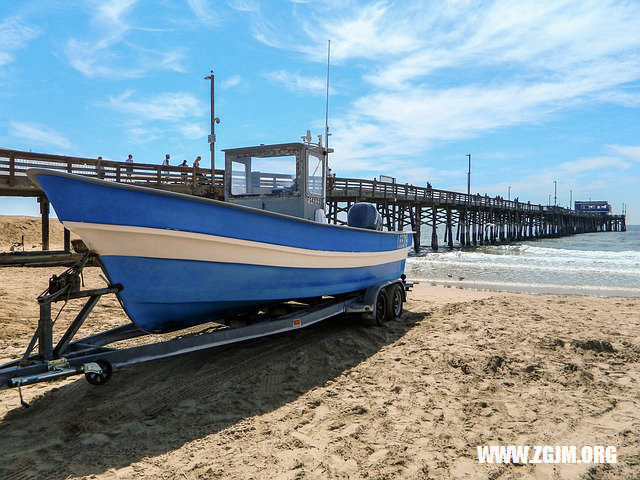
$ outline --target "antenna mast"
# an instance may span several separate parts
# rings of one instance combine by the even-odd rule
[[[328,121],[329,109],[329,94],[330,72],[330,38],[328,41],[327,67],[326,95],[325,123],[325,148],[327,159],[328,157],[328,147],[329,127]]]

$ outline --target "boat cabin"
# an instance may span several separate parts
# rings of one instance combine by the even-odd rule
[[[264,145],[223,150],[225,154],[225,201],[265,210],[317,221],[326,222],[325,212],[326,188],[326,156],[324,148],[318,144],[306,143],[290,143],[286,144]]]

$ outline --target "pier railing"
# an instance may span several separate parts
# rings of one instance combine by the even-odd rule
[[[191,193],[201,195],[211,195],[211,169],[175,166],[164,166],[155,164],[106,160],[28,152],[0,148],[0,195],[40,195],[39,189],[28,180],[26,173],[29,168],[42,168],[68,172],[90,177],[118,182]],[[597,214],[579,213],[562,207],[527,203],[484,195],[463,193],[405,184],[391,183],[374,180],[329,177],[328,182],[328,197],[334,199],[387,199],[395,201],[405,201],[422,202],[431,205],[447,205],[515,210],[532,213],[548,213],[592,216]],[[284,177],[289,181],[289,176],[260,173],[259,185],[272,187],[286,184]],[[216,170],[214,177],[214,195],[222,196],[224,184],[224,170]]]
[[[90,177],[119,182],[161,188],[185,187],[185,189],[202,189],[211,186],[211,169],[175,166],[166,166],[136,162],[132,163],[36,153],[4,149],[0,149],[0,189],[8,190],[13,189],[25,189],[33,188],[27,178],[26,171],[32,168],[42,168],[72,173]],[[214,186],[221,189],[224,181],[223,170],[215,170]]]
[[[507,209],[529,212],[577,213],[564,207],[526,203],[512,200],[507,200],[501,197],[493,197],[486,195],[473,194],[469,195],[464,193],[430,188],[407,184],[389,183],[376,180],[371,180],[348,178],[328,178],[328,192],[330,197],[352,197],[390,199],[397,201],[423,201],[443,205],[464,205],[476,207]]]

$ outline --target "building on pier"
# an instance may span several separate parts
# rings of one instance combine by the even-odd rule
[[[611,205],[606,201],[575,201],[574,206],[576,212],[586,213],[590,213],[604,215],[610,215],[612,211]]]

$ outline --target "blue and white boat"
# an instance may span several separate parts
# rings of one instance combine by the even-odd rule
[[[54,207],[60,221],[98,254],[109,282],[124,286],[117,296],[128,316],[141,329],[150,333],[162,333],[212,321],[249,309],[287,300],[355,292],[402,275],[412,238],[410,232],[384,232],[375,228],[380,219],[374,209],[371,221],[360,219],[360,227],[327,224],[324,214],[326,175],[326,153],[320,146],[307,143],[292,143],[225,150],[225,202],[127,184],[112,182],[55,171],[36,169],[29,171],[29,177],[42,188]],[[282,173],[264,173],[276,169]]]

